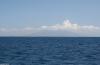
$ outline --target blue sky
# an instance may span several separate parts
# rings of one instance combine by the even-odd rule
[[[70,19],[71,23],[74,23],[80,25],[86,26],[91,25],[98,27],[100,26],[100,0],[0,0],[0,26],[1,30],[0,35],[21,35],[23,32],[21,34],[19,33],[14,34],[14,31],[13,33],[12,29],[15,30],[15,28],[18,30],[26,29],[39,28],[42,26],[52,26],[58,24],[62,24],[64,20],[68,19],[69,21]],[[7,32],[4,32],[6,29],[10,31]],[[30,33],[33,35],[34,35],[34,33]],[[40,31],[39,35],[41,33]],[[47,36],[49,34],[48,32]],[[3,29],[3,33],[2,31]],[[18,32],[20,32],[19,30]],[[100,35],[99,33],[98,35]]]

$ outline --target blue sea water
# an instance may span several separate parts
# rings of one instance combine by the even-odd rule
[[[100,65],[100,38],[98,37],[99,38],[93,37],[0,37],[0,64],[17,65]]]

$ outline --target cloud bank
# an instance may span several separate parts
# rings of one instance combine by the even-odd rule
[[[72,30],[72,31],[76,31],[79,32],[79,31],[82,31],[82,30],[86,32],[86,31],[94,31],[94,30],[99,30],[100,29],[100,27],[94,26],[93,25],[84,25],[83,26],[78,24],[74,24],[70,22],[69,20],[66,20],[62,24],[56,24],[51,26],[43,26],[41,28],[44,28],[44,29],[51,29],[51,30]],[[85,30],[87,30],[85,31]]]
[[[63,23],[57,24],[46,26],[46,25],[38,27],[39,28],[32,27],[28,27],[17,29],[19,28],[11,28],[13,29],[9,28],[0,28],[0,35],[3,36],[11,36],[9,35],[14,36],[100,36],[100,27],[92,25],[80,25],[75,23],[71,23],[69,20],[65,20]]]

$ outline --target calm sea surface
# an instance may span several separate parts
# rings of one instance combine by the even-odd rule
[[[4,64],[5,65],[5,64],[12,65],[100,65],[100,38],[97,38],[93,37],[95,38],[89,37],[91,38],[87,37],[88,38],[82,37],[84,38],[80,37],[0,37],[0,65]]]

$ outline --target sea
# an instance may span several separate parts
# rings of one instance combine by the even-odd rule
[[[0,37],[0,65],[100,65],[100,38],[98,37]]]

